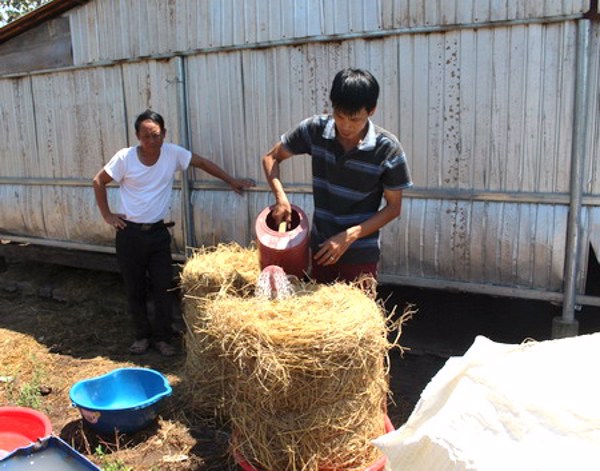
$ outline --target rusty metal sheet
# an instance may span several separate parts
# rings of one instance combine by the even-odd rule
[[[560,290],[561,286],[565,253],[565,236],[568,208],[564,206],[441,200],[415,198],[405,200],[402,218],[385,227],[382,236],[382,251],[387,254],[382,259],[381,272],[417,278],[443,279],[540,289]]]

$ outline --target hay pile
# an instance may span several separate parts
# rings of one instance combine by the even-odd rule
[[[187,330],[185,341],[187,355],[183,370],[184,376],[182,386],[192,414],[198,419],[204,419],[213,422],[219,422],[226,418],[225,409],[225,399],[230,378],[219,348],[212,344],[209,338],[196,332],[208,321],[204,312],[206,304],[216,297],[228,294],[236,296],[248,296],[252,294],[260,272],[256,248],[244,248],[235,243],[220,244],[216,247],[197,250],[183,267],[180,280],[181,288],[184,294],[183,315]]]
[[[384,411],[388,393],[386,362],[387,351],[393,346],[388,340],[388,327],[383,308],[356,286],[340,283],[329,286],[304,283],[294,297],[277,301],[251,296],[242,297],[231,294],[231,290],[219,290],[220,294],[195,303],[185,302],[191,312],[186,313],[190,337],[188,344],[189,373],[199,375],[191,369],[211,367],[210,374],[201,374],[206,379],[212,379],[212,408],[218,407],[232,423],[234,452],[242,456],[259,469],[271,470],[315,471],[319,469],[364,469],[381,455],[369,442],[384,432]],[[192,400],[205,401],[207,396],[199,394]]]
[[[256,248],[252,246],[248,248],[241,247],[238,243],[233,242],[226,244],[220,244],[215,247],[197,249],[183,267],[180,282],[183,293],[188,297],[205,298],[228,293],[239,296],[247,296],[252,294],[260,272]]]

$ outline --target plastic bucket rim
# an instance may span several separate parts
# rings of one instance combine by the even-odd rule
[[[172,388],[169,383],[167,378],[163,374],[156,370],[150,368],[134,367],[120,367],[98,376],[83,379],[78,381],[71,386],[69,393],[69,397],[73,406],[78,408],[92,411],[113,412],[138,410],[147,408],[155,404],[164,398],[172,395]],[[83,404],[72,396],[88,382],[101,380],[103,378],[111,376],[121,371],[144,371],[161,378],[164,390],[155,394],[144,401],[131,407],[119,408],[96,406],[91,407],[87,404]]]
[[[24,415],[33,416],[41,421],[45,426],[45,428],[49,428],[51,433],[52,429],[52,425],[50,420],[47,415],[42,412],[32,408],[20,406],[0,406],[0,416],[5,415],[5,413],[15,412],[21,415],[26,414]]]
[[[16,418],[26,416],[38,420],[43,430],[41,436],[31,437],[38,434],[25,434],[20,431],[17,433],[25,439],[30,440],[28,444],[7,450],[3,448],[2,450],[10,452],[26,447],[40,439],[50,436],[53,432],[52,424],[48,416],[42,412],[32,408],[20,406],[0,406],[0,417],[4,415],[5,416],[12,415]],[[15,431],[11,431],[11,433],[15,433]]]
[[[270,236],[285,237],[291,237],[292,235],[301,234],[309,230],[308,218],[302,209],[298,205],[291,204],[291,209],[297,213],[300,221],[296,227],[284,233],[280,233],[276,230],[272,229],[266,222],[267,217],[276,205],[272,205],[268,206],[261,211],[257,217],[256,222],[257,227],[260,224],[261,229]]]

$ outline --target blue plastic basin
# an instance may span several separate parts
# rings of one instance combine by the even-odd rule
[[[167,380],[160,372],[151,369],[143,368],[118,368],[104,375],[79,381],[72,386],[70,392],[70,398],[74,406],[78,407],[84,421],[93,429],[102,434],[111,434],[117,431],[123,433],[132,433],[147,427],[158,415],[161,400],[173,392]]]

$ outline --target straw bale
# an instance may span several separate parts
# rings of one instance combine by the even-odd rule
[[[184,265],[180,277],[182,292],[186,295],[200,298],[227,293],[242,296],[248,295],[254,291],[254,287],[260,273],[257,250],[253,245],[247,248],[242,247],[234,242],[224,244],[219,244],[215,247],[197,249]]]
[[[266,470],[316,470],[324,467],[349,469],[365,467],[380,455],[368,441],[384,432],[384,409],[388,392],[387,372],[385,359],[390,346],[385,316],[381,306],[355,286],[340,283],[328,286],[309,284],[293,298],[275,301],[260,298],[218,297],[203,305],[203,323],[195,328],[219,351],[227,364],[229,391],[224,394],[235,437],[234,448],[255,465]]]
[[[222,355],[221,349],[208,337],[199,331],[206,321],[202,316],[203,310],[203,301],[188,298],[183,306],[184,317],[188,330],[184,338],[187,353],[185,362],[183,367],[182,388],[190,413],[196,416],[196,419],[203,420],[213,423],[220,423],[227,419],[225,398],[230,396],[228,389],[232,373]]]
[[[228,294],[240,296],[247,296],[252,294],[259,275],[258,253],[255,247],[244,248],[233,242],[226,244],[220,244],[215,247],[198,249],[183,266],[180,283],[184,297],[183,308],[183,315],[187,330],[184,338],[187,354],[184,366],[184,377],[182,388],[190,406],[190,410],[199,418],[218,422],[224,419],[226,389],[229,381],[225,363],[221,358],[221,350],[207,339],[200,329],[205,323],[204,306],[211,298]]]

